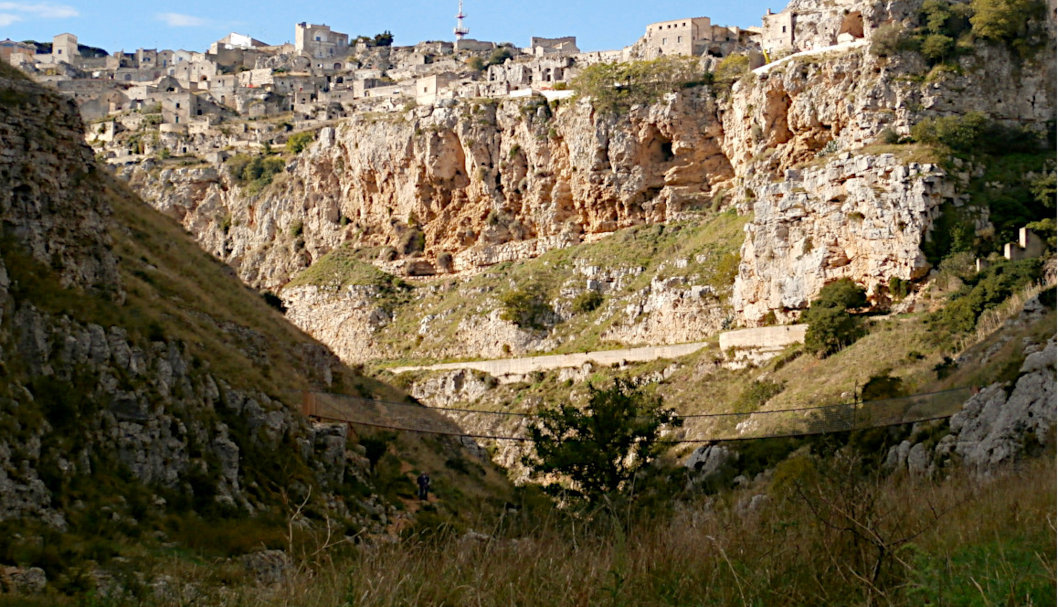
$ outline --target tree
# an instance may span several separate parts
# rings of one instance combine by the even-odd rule
[[[538,473],[557,473],[567,476],[589,500],[594,501],[624,489],[639,470],[655,458],[659,451],[658,441],[662,427],[683,425],[673,409],[663,409],[661,397],[646,395],[639,386],[629,380],[617,378],[610,389],[600,389],[590,383],[588,402],[583,410],[569,404],[543,409],[528,428],[529,439],[533,441],[534,453],[523,457],[523,463]]]
[[[973,15],[970,19],[974,36],[998,42],[1011,41],[1018,37],[1024,30],[1027,20],[1039,12],[1040,3],[1030,0],[972,0]]]
[[[859,320],[848,313],[848,309],[864,307],[867,303],[865,291],[849,279],[845,278],[827,285],[821,290],[817,299],[813,301],[809,309],[804,315],[804,319],[808,324],[805,340],[806,349],[822,357],[835,353],[856,340],[861,334]]]
[[[394,38],[392,34],[389,30],[388,30],[376,35],[373,40],[373,46],[380,47],[388,47],[392,45]]]

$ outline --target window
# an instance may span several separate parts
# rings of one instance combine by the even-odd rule
[[[664,45],[667,44],[667,38],[663,38],[662,40],[662,44]]]
[[[677,43],[681,43],[682,41],[682,36],[678,36],[677,39]]]
[[[782,33],[786,33],[787,31],[787,26],[782,26]]]
[[[176,110],[181,108],[181,105],[178,101],[175,105]]]

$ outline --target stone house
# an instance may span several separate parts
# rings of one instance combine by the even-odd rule
[[[447,71],[446,73],[436,74],[420,78],[415,81],[415,94],[416,102],[421,105],[433,105],[436,101],[440,93],[447,89],[449,85],[459,79],[458,75]]]
[[[643,46],[643,58],[651,59],[663,56],[698,56],[702,54],[705,48],[713,39],[713,28],[709,17],[697,17],[654,23],[647,26],[646,33],[640,42]]]
[[[334,31],[327,25],[316,25],[303,22],[296,25],[295,38],[295,48],[298,53],[306,54],[315,59],[324,59],[341,58],[349,53],[349,35]]]
[[[761,47],[772,59],[777,54],[810,50],[862,39],[869,36],[871,27],[878,25],[868,23],[860,9],[861,5],[854,0],[835,0],[815,8],[804,7],[800,10],[792,10],[788,9],[776,14],[769,9],[762,19]]]
[[[35,46],[8,39],[0,41],[0,59],[12,65],[19,65],[27,61],[31,61],[35,54]],[[11,56],[17,56],[14,60]]]
[[[577,45],[575,36],[553,38],[531,37],[530,47],[523,52],[538,57],[542,57],[548,55],[571,55],[578,54],[580,51]]]

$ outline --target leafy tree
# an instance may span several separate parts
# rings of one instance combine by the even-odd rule
[[[1009,42],[1014,40],[1024,33],[1028,19],[1039,11],[1040,3],[1033,0],[972,0],[971,4],[974,15],[970,18],[974,35],[989,40],[1000,42]]]
[[[383,32],[376,35],[373,39],[373,45],[379,47],[388,47],[392,45],[394,38],[392,33],[388,30]]]
[[[539,474],[559,473],[567,476],[589,500],[594,501],[624,489],[639,470],[652,461],[658,454],[660,433],[663,426],[681,426],[682,422],[672,409],[663,409],[661,397],[644,394],[641,387],[626,379],[617,378],[610,389],[600,389],[590,384],[588,403],[583,410],[569,404],[542,410],[528,429],[529,438],[533,441],[534,453],[523,457],[523,463]]]
[[[861,329],[857,318],[848,313],[848,309],[864,307],[867,303],[865,291],[848,278],[827,284],[820,292],[819,297],[813,301],[808,311],[804,314],[804,319],[808,324],[805,340],[806,349],[822,357],[835,353],[859,338]]]
[[[955,46],[954,41],[951,37],[941,34],[930,34],[923,40],[921,48],[921,53],[929,62],[934,64],[942,61],[950,55]]]

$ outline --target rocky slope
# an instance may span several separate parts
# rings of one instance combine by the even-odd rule
[[[1052,44],[1025,59],[1006,46],[979,40],[948,69],[932,69],[917,52],[876,55],[866,46],[802,57],[744,76],[731,87],[692,87],[618,114],[595,111],[588,99],[549,104],[541,100],[454,100],[389,114],[364,114],[322,130],[309,150],[287,160],[286,168],[263,192],[238,184],[223,166],[177,167],[148,163],[125,170],[125,176],[153,205],[182,222],[206,249],[234,267],[243,280],[259,288],[278,289],[299,272],[343,244],[380,255],[378,266],[398,274],[423,275],[474,270],[599,238],[624,227],[686,219],[688,210],[733,205],[751,217],[730,302],[740,322],[753,325],[773,313],[780,319],[796,316],[825,282],[849,276],[883,300],[888,279],[917,280],[930,270],[922,250],[944,205],[965,205],[967,184],[982,167],[952,165],[915,146],[883,146],[882,140],[908,135],[912,125],[926,118],[980,111],[997,123],[1044,130],[1055,115],[1055,61]],[[343,330],[328,320],[336,307],[355,317],[363,303],[299,289],[285,295],[300,324],[321,336]],[[864,4],[867,23],[917,25],[920,2]],[[354,339],[367,351],[376,332],[365,317]],[[637,330],[614,336],[628,343],[659,336]],[[976,218],[979,234],[990,232],[986,212]],[[658,318],[673,317],[673,304],[657,308]],[[790,9],[817,10],[817,3],[799,2]],[[470,345],[456,355],[484,354]],[[830,32],[819,24],[821,41]]]
[[[381,532],[397,508],[374,493],[368,459],[346,426],[313,425],[295,409],[302,389],[351,390],[359,394],[399,399],[400,392],[354,374],[323,346],[289,324],[254,292],[241,285],[225,266],[201,252],[176,224],[149,208],[97,165],[90,150],[80,142],[83,127],[72,103],[0,65],[0,223],[0,529],[0,562],[7,566],[41,562],[52,576],[83,558],[76,537],[105,538],[115,544],[182,517],[237,517],[282,511],[284,500],[311,500],[311,507],[366,531]],[[57,536],[52,551],[70,551],[62,559],[49,561],[40,538]],[[107,514],[106,532],[100,530],[100,509]]]

